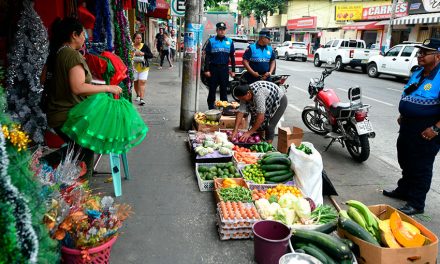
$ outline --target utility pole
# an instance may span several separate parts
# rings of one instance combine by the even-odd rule
[[[202,47],[200,47],[196,32],[194,32],[193,24],[201,24],[201,15],[199,13],[203,6],[203,1],[193,0],[186,0],[185,9],[185,38],[184,43],[185,43],[183,59],[183,68],[182,81],[181,98],[180,121],[180,129],[185,131],[191,129],[191,127],[194,115],[197,109],[197,75],[198,77],[197,68],[197,52]],[[187,44],[191,42],[186,39],[190,37],[188,33],[193,32],[192,35],[196,42],[196,50],[193,50],[187,53]]]
[[[395,13],[397,4],[397,0],[393,0],[391,14],[389,22],[389,24],[386,36],[386,41],[384,49],[384,53],[385,52],[390,48],[391,44],[392,32],[393,22],[395,17]]]

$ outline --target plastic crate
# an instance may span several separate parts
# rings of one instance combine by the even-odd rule
[[[220,203],[217,203],[217,207],[218,221],[219,226],[224,229],[235,229],[248,228],[252,228],[252,225],[257,222],[261,220],[261,217],[259,216],[256,218],[249,218],[249,217],[238,219],[225,219],[223,215],[221,210],[219,209]],[[254,204],[252,203],[243,203],[246,208],[252,208],[252,207],[256,209]]]
[[[233,153],[233,156],[232,160],[238,169],[241,168],[245,167],[247,165],[251,165],[243,162],[239,162],[235,157],[235,152],[236,154],[235,150]],[[259,160],[265,153],[248,152],[246,152],[250,154],[248,155],[256,156]]]
[[[260,184],[254,183],[254,182],[249,180],[245,180],[250,190],[255,190],[253,189],[262,190],[266,190],[270,188],[276,187],[279,184],[283,184],[291,186],[296,186],[296,185],[293,178],[292,180],[284,183],[280,182],[281,183],[270,183]],[[243,169],[249,165],[246,165],[242,167],[238,167],[239,172],[243,178],[244,179]],[[299,188],[298,185],[297,187]]]
[[[196,177],[198,182],[199,190],[202,191],[214,191],[214,180],[202,180],[198,171],[199,166],[203,166],[210,167],[217,165],[219,163],[205,163],[201,164],[197,163],[195,165],[195,169]]]

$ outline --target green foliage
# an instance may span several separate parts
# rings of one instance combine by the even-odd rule
[[[218,6],[212,7],[208,9],[208,12],[223,12],[228,11],[228,7],[226,6],[225,6],[221,5],[223,6]]]
[[[23,257],[18,246],[17,235],[17,231],[15,227],[15,220],[11,204],[0,201],[0,255],[0,263],[23,263]]]
[[[268,14],[273,14],[281,8],[286,4],[286,0],[241,0],[238,4],[238,8],[241,12],[243,16],[247,17],[254,13],[256,19],[259,20],[266,26],[267,22],[267,18]]]
[[[209,9],[214,7],[218,7],[220,2],[224,2],[226,1],[218,0],[205,0],[204,3],[204,5],[205,9]],[[208,10],[211,11],[215,11],[215,10]],[[220,11],[221,10],[217,10],[216,11]]]

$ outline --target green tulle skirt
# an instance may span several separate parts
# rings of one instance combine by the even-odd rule
[[[129,101],[123,98],[119,99],[113,99],[112,95],[101,93],[89,97],[69,111],[68,118],[61,130],[79,145],[101,154],[115,153],[119,154],[128,152],[133,147],[141,143],[148,131],[148,128],[137,111]]]

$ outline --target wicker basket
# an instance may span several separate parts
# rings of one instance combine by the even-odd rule
[[[71,264],[110,264],[110,255],[112,247],[118,237],[116,236],[111,239],[105,243],[100,246],[88,249],[83,250],[73,249],[62,246],[61,251],[62,263]]]

